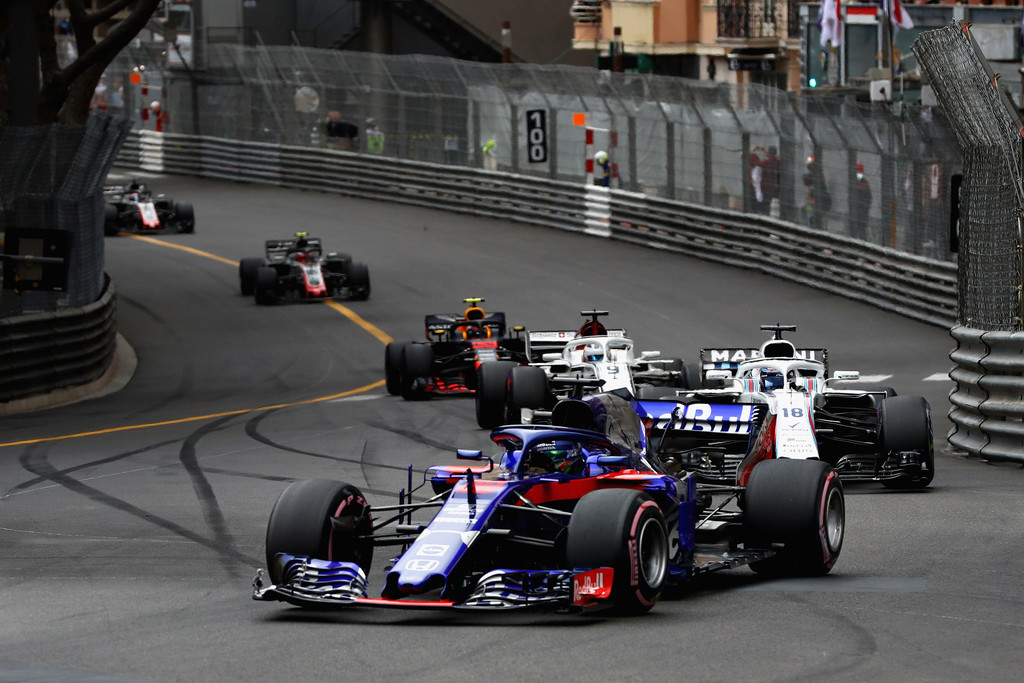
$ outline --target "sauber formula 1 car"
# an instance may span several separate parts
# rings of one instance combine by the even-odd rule
[[[743,464],[764,451],[777,457],[818,458],[829,463],[845,481],[879,481],[888,488],[926,488],[934,476],[934,455],[930,408],[926,400],[918,396],[897,396],[891,388],[858,382],[859,373],[853,371],[829,373],[826,349],[797,349],[780,335],[795,325],[763,325],[761,329],[775,332],[755,353],[739,348],[702,350],[704,383],[723,388],[681,392],[668,402],[641,401],[638,405],[663,460],[686,470],[697,472],[702,481],[742,483],[750,473]]]
[[[526,351],[531,363],[526,366],[509,368],[507,375],[486,398],[494,403],[492,413],[503,413],[507,422],[543,423],[558,399],[577,397],[589,393],[623,390],[631,396],[650,398],[675,393],[675,388],[686,388],[699,377],[697,365],[686,367],[679,358],[660,359],[660,351],[642,351],[638,356],[634,350],[634,344],[624,329],[607,329],[598,318],[608,315],[608,311],[586,310],[579,313],[588,320],[577,330],[527,331]]]
[[[372,507],[357,487],[340,481],[321,479],[294,482],[281,493],[270,515],[266,537],[267,571],[260,570],[253,581],[253,599],[282,601],[301,606],[485,609],[540,608],[565,612],[604,607],[628,614],[649,611],[666,585],[685,583],[710,572],[750,565],[755,571],[779,575],[822,575],[830,571],[840,554],[846,525],[843,487],[830,466],[821,461],[764,459],[752,464],[744,485],[703,487],[691,473],[671,474],[646,449],[645,434],[634,407],[622,396],[603,394],[560,402],[553,411],[553,426],[519,425],[499,427],[490,437],[501,449],[499,466],[478,450],[458,450],[458,457],[484,464],[434,466],[423,474],[434,496],[414,502],[410,467],[409,494],[400,493],[398,504]],[[375,548],[396,547],[376,586],[371,571]]]
[[[490,395],[497,391],[504,393],[504,379],[511,368],[526,362],[525,342],[520,335],[523,327],[513,327],[514,335],[508,337],[504,312],[487,313],[478,305],[486,300],[479,297],[463,299],[468,306],[462,314],[436,314],[424,316],[427,342],[391,342],[385,348],[385,371],[387,391],[393,395],[400,395],[407,400],[417,400],[437,396],[474,394],[477,401],[477,418],[481,427],[492,428],[502,423],[504,416],[503,406],[496,412],[489,410],[492,401]]]
[[[175,202],[165,194],[153,195],[145,185],[133,180],[128,186],[112,186],[104,189],[105,204],[104,215],[104,235],[113,236],[122,231],[129,231],[139,233],[173,231],[183,233],[193,233],[195,225],[194,212],[192,204]]]
[[[265,246],[265,258],[243,258],[239,264],[240,291],[244,296],[255,295],[256,304],[268,305],[284,300],[314,300],[338,297],[353,300],[366,300],[370,294],[370,279],[366,264],[353,261],[349,254],[332,252],[323,256],[321,240],[299,231],[294,239],[278,240],[267,240]]]

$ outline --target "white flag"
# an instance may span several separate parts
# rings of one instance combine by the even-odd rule
[[[839,45],[842,41],[843,34],[841,26],[840,4],[839,0],[821,0],[818,16],[818,26],[820,30],[820,43],[823,48],[827,48],[830,42],[834,45]]]
[[[898,29],[909,29],[914,27],[914,23],[908,12],[902,6],[899,0],[880,0],[879,5],[888,16],[894,27]]]

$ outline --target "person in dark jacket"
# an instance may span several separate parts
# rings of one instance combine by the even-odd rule
[[[850,224],[852,237],[862,240],[868,240],[870,212],[872,201],[872,192],[870,184],[865,176],[862,162],[858,161],[856,165],[856,182],[852,195]]]

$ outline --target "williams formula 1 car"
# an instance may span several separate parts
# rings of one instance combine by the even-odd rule
[[[104,189],[105,204],[104,213],[104,235],[113,236],[122,231],[141,233],[153,233],[171,231],[183,233],[193,233],[195,225],[194,212],[192,204],[175,202],[165,194],[153,195],[145,185],[133,180],[128,186],[112,186]]]
[[[491,412],[504,414],[506,422],[543,423],[550,414],[550,410],[561,398],[577,398],[588,393],[622,391],[633,397],[653,398],[675,393],[675,389],[688,387],[700,377],[696,364],[687,367],[680,358],[660,359],[661,351],[634,352],[634,344],[624,329],[607,329],[599,318],[608,315],[608,311],[588,310],[579,312],[588,320],[577,330],[527,331],[526,351],[530,362],[527,366],[509,368],[499,388],[504,390],[491,392],[486,398],[494,403]]]
[[[624,396],[603,394],[560,402],[554,409],[552,426],[518,425],[499,427],[490,436],[501,449],[498,466],[479,450],[459,450],[458,457],[481,464],[429,467],[418,490],[429,483],[432,495],[414,501],[411,469],[408,495],[399,494],[398,504],[372,507],[355,485],[323,478],[296,482],[284,489],[270,515],[266,536],[267,571],[259,570],[253,582],[253,598],[316,608],[355,606],[407,608],[490,609],[536,608],[568,612],[608,607],[625,614],[648,612],[666,586],[685,583],[713,571],[744,566],[774,575],[822,575],[830,571],[840,554],[846,524],[843,487],[829,465],[820,461],[763,459],[754,465],[744,485],[706,487],[691,474],[672,475],[647,451],[645,434],[635,409]],[[394,548],[381,574],[371,574],[376,548]]]
[[[796,329],[791,325],[763,325],[775,334],[756,351],[737,348],[701,350],[703,383],[722,387],[681,392],[671,400],[639,402],[640,411],[664,460],[683,469],[697,472],[703,481],[742,483],[749,474],[749,465],[765,451],[777,457],[820,459],[828,462],[845,481],[878,481],[890,488],[924,488],[934,477],[934,454],[930,408],[923,396],[897,396],[892,388],[855,381],[860,373],[840,370],[829,377],[827,349],[798,349],[789,341],[781,338],[781,332]]]
[[[391,342],[385,348],[385,371],[387,391],[393,395],[400,395],[407,400],[425,399],[434,396],[459,395],[476,395],[478,424],[483,428],[492,428],[502,423],[504,416],[503,403],[494,410],[494,394],[503,395],[505,378],[511,368],[526,362],[525,341],[520,335],[522,327],[513,327],[513,335],[508,337],[504,312],[487,313],[479,305],[485,299],[475,297],[463,299],[468,306],[462,314],[434,314],[425,316],[425,331],[428,342]]]
[[[353,261],[350,255],[342,253],[323,254],[321,240],[299,231],[294,239],[278,240],[266,240],[264,257],[243,258],[239,264],[240,289],[243,296],[255,295],[256,304],[267,305],[283,300],[315,300],[338,297],[353,300],[364,300],[369,297],[371,288],[368,268],[365,264]]]

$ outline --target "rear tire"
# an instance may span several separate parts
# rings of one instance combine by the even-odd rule
[[[881,429],[881,452],[878,457],[884,458],[893,452],[910,451],[918,451],[921,462],[921,476],[917,478],[909,476],[883,480],[883,485],[888,488],[919,489],[927,487],[934,477],[934,449],[930,407],[926,400],[919,396],[897,396],[883,401],[879,411],[879,421]]]
[[[175,218],[179,232],[190,234],[194,232],[195,223],[193,206],[189,203],[174,204]]]
[[[522,408],[535,409],[544,407],[547,402],[548,396],[547,376],[541,368],[530,366],[517,366],[509,372],[508,389],[508,405],[510,412],[518,414]]]
[[[257,269],[254,289],[255,299],[256,303],[260,305],[270,305],[276,302],[277,296],[276,292],[277,284],[277,272],[273,267],[262,266]]]
[[[514,361],[498,360],[482,363],[478,369],[477,386],[475,394],[476,414],[478,425],[485,429],[493,429],[503,424],[506,419],[506,409],[508,389],[508,378],[512,370],[518,366]]]
[[[350,291],[349,299],[354,300],[365,300],[369,298],[371,289],[368,268],[365,263],[357,262],[351,262],[347,268],[347,274],[348,280],[346,285]]]
[[[310,557],[324,560],[355,562],[368,574],[373,556],[373,543],[371,538],[358,539],[354,536],[370,536],[372,532],[372,518],[369,505],[358,488],[344,482],[325,479],[295,481],[281,493],[271,513],[266,532],[266,560],[271,582],[276,585],[281,583],[283,564],[275,559],[278,553]],[[348,529],[340,528],[330,522],[332,517],[349,518]]]
[[[400,364],[400,389],[402,397],[406,400],[423,400],[429,398],[429,395],[414,388],[415,379],[423,377],[431,377],[433,373],[433,350],[428,344],[414,343],[409,343],[402,349]]]
[[[242,296],[252,296],[255,290],[257,270],[264,265],[263,258],[243,258],[239,263],[239,272],[240,288]]]
[[[662,511],[649,495],[632,489],[615,488],[594,491],[583,496],[574,509],[567,531],[566,556],[567,568],[574,569],[612,567],[614,571],[611,600],[615,610],[629,615],[648,612],[657,600],[667,576],[669,552],[668,536]]]
[[[744,495],[744,531],[747,548],[774,548],[778,551],[774,557],[754,563],[750,566],[755,572],[791,576],[817,576],[827,574],[834,565],[841,551],[845,529],[845,498],[839,478],[828,463],[818,460],[770,459],[757,464],[751,474]]]
[[[391,342],[386,345],[385,352],[385,370],[386,386],[387,392],[391,395],[397,395],[401,394],[401,368],[402,352],[409,342]]]

